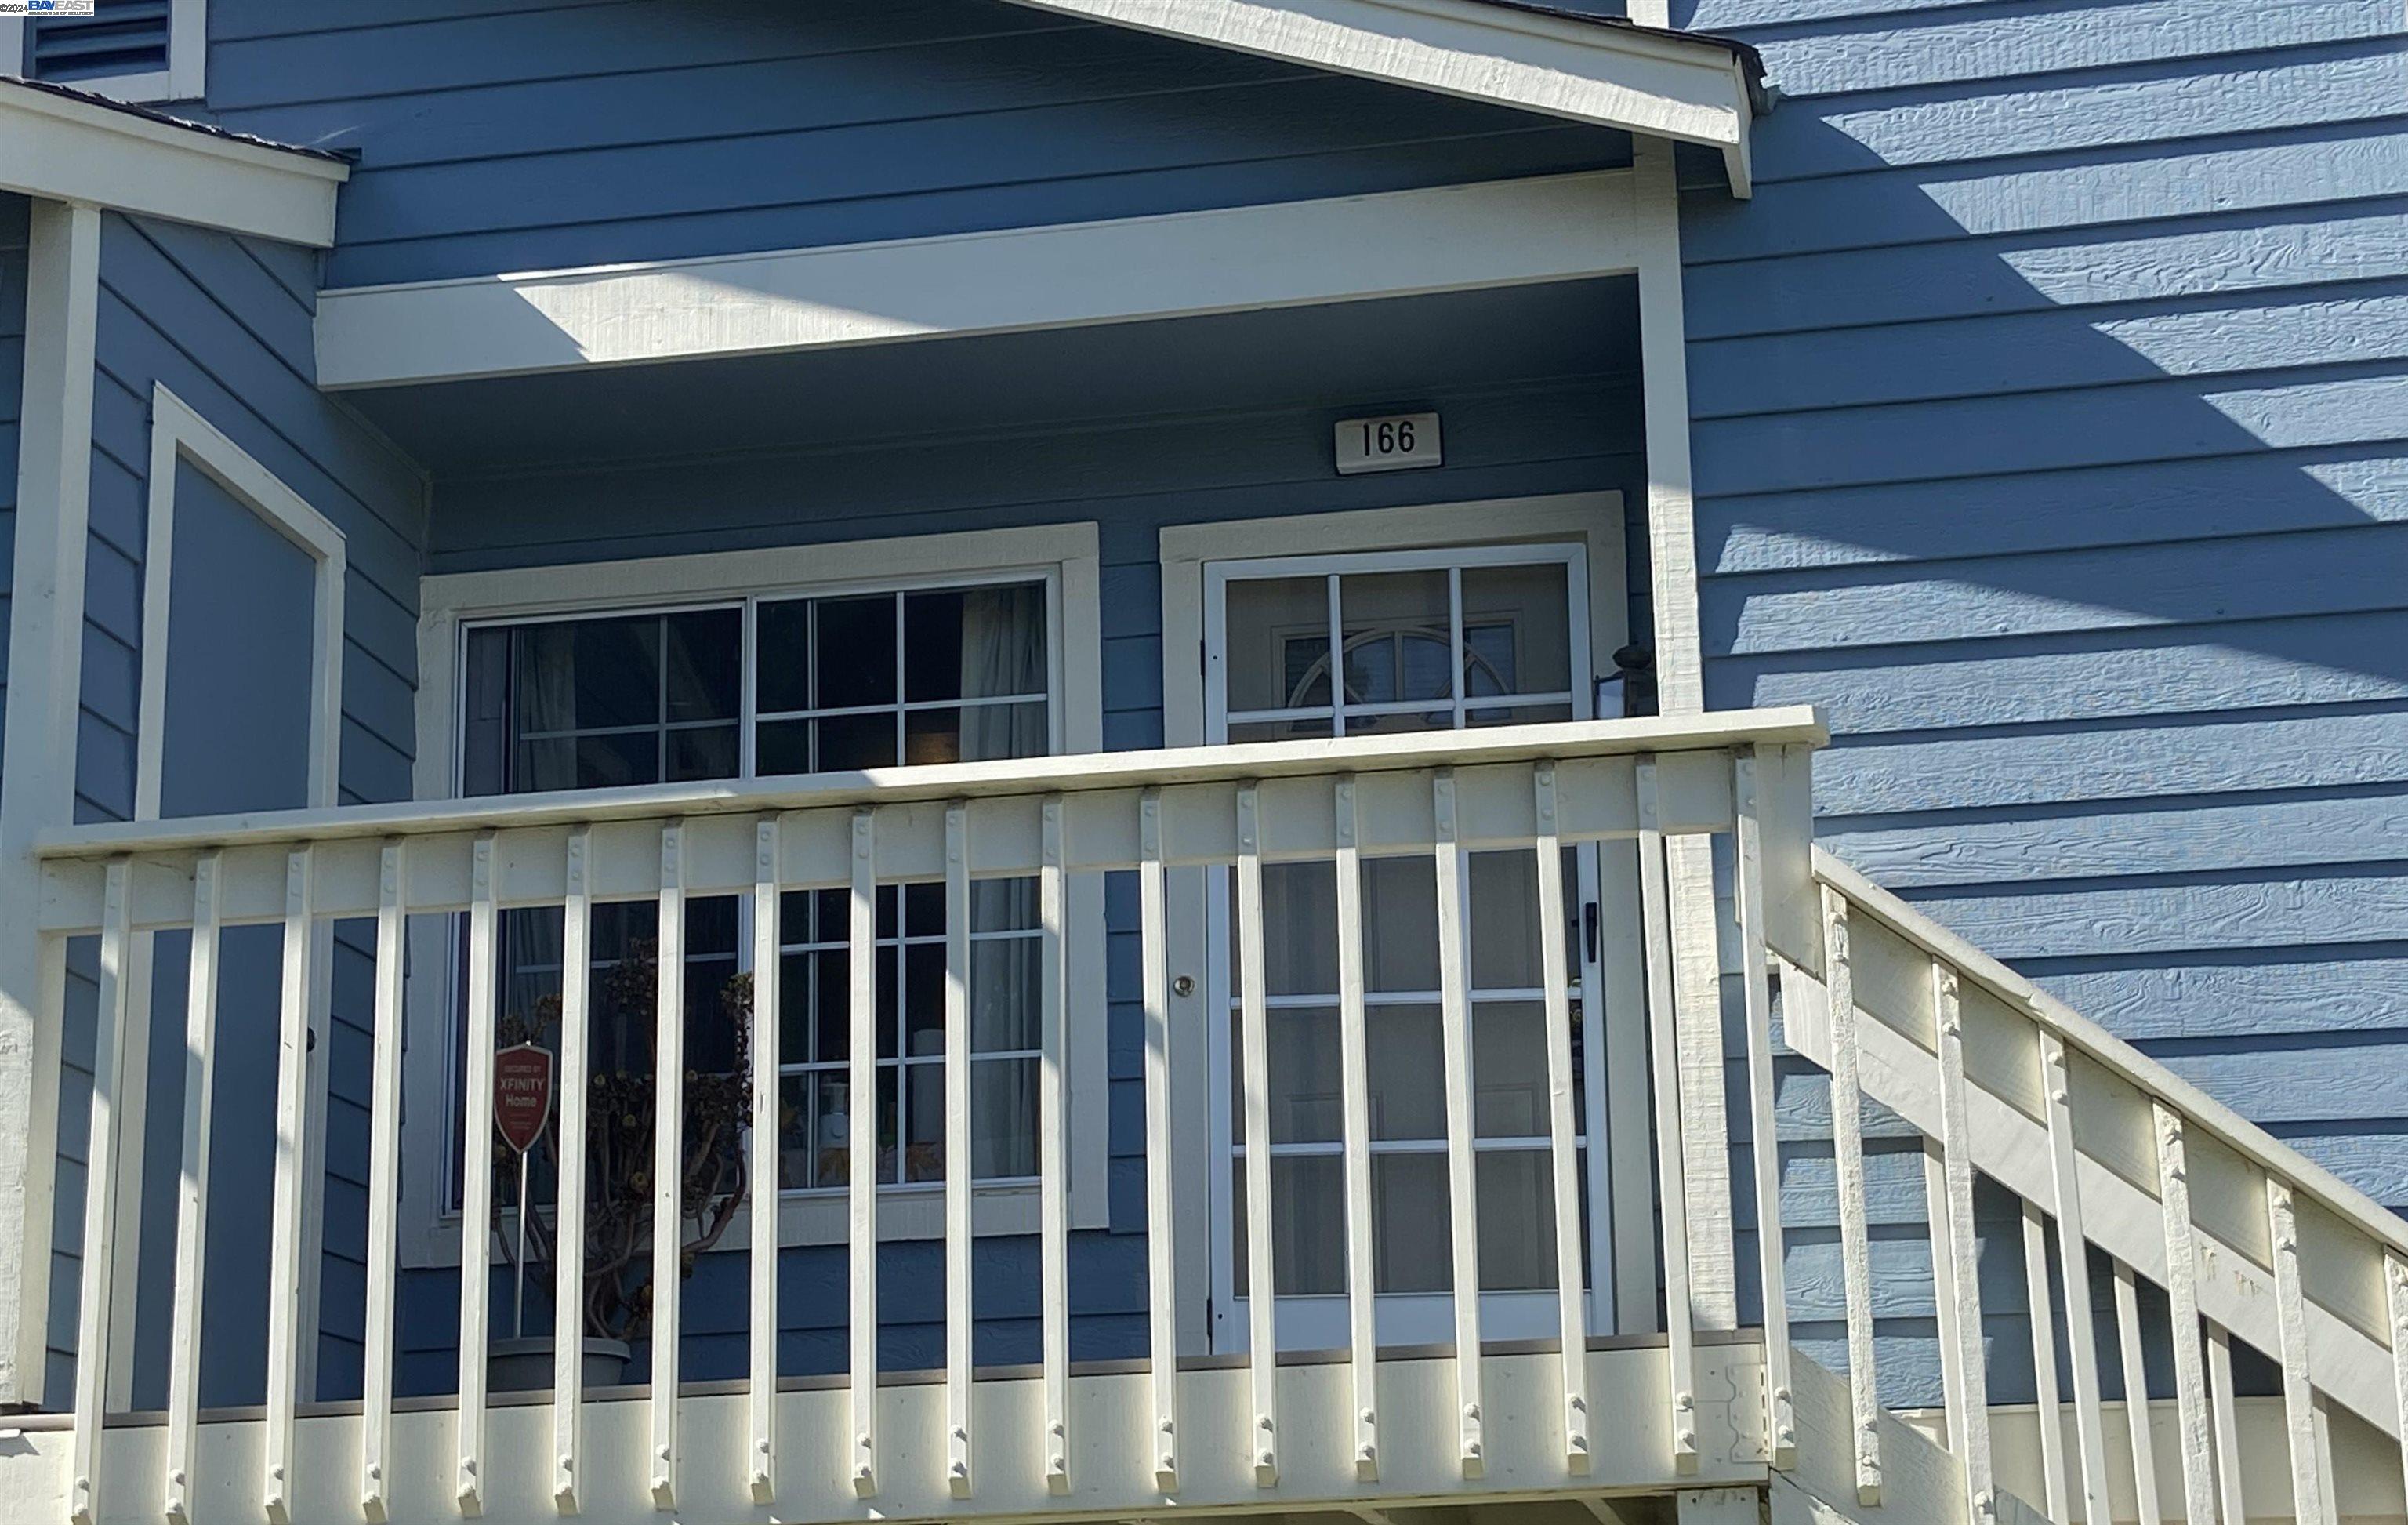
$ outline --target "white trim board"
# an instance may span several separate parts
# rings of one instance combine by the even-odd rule
[[[142,588],[134,819],[158,821],[164,785],[178,466],[189,462],[308,557],[314,568],[306,806],[322,810],[337,804],[346,551],[345,537],[325,516],[164,385],[153,383]],[[128,1027],[119,1060],[122,1094],[147,1095],[151,1030],[153,933],[136,933],[129,957]],[[116,1244],[122,1264],[136,1266],[147,1252],[141,1247],[145,1108],[129,1106],[122,1112]],[[136,1298],[122,1295],[113,1300],[108,1402],[119,1410],[132,1405]],[[310,1023],[323,1051],[331,1005],[333,927],[325,923],[315,929]],[[315,1330],[323,1213],[305,1213],[303,1328]],[[322,1159],[328,1066],[311,1065],[305,1149],[311,1159]],[[317,1340],[302,1345],[302,1391],[313,1392]]]
[[[1642,240],[1630,171],[1612,170],[1288,203],[812,249],[322,291],[314,327],[321,385],[338,390],[1154,320],[1570,280],[1635,271]]]
[[[206,94],[207,18],[208,0],[170,0],[167,69],[75,80],[72,86],[125,102],[141,103],[200,99]],[[16,74],[26,65],[27,17],[0,18],[0,73]]]
[[[1722,150],[1732,192],[1742,198],[1751,193],[1746,140],[1754,108],[1741,51],[1727,42],[1464,0],[1016,0],[1024,6],[1452,95],[1493,102],[1642,135],[1703,144]]]
[[[5,770],[0,770],[0,1407],[33,1406],[45,1402],[61,1054],[58,1026],[43,1014],[63,1009],[66,941],[36,935],[42,875],[33,850],[37,832],[73,821],[88,529],[100,234],[100,217],[93,208],[36,201],[31,209],[22,413],[20,429],[5,737]]]
[[[475,622],[722,600],[754,594],[813,595],[1042,574],[1054,590],[1055,682],[1062,755],[1103,752],[1099,528],[1093,521],[1052,525],[425,576],[421,580],[414,796],[423,802],[456,798],[461,629]],[[1069,1211],[1072,1229],[1103,1228],[1110,1222],[1110,1150],[1104,898],[1101,878],[1084,874],[1068,885],[1068,981],[1072,1037],[1069,1082]],[[449,992],[445,980],[412,979],[405,1013],[405,1149],[440,1151],[437,1130],[447,1129]],[[459,1216],[436,1197],[432,1171],[404,1172],[400,1219],[402,1263],[412,1268],[458,1264]],[[840,1194],[781,1196],[779,1237],[784,1245],[844,1243],[847,1204]],[[1038,1226],[1038,1187],[1017,1185],[980,1188],[974,1207],[978,1233],[1035,1233]],[[908,1191],[880,1200],[879,1234],[888,1240],[936,1238],[945,1232],[942,1197]],[[452,946],[444,916],[417,916],[409,928],[411,967],[441,971]],[[750,1219],[738,1219],[718,1247],[733,1254],[750,1245]]]
[[[87,204],[323,249],[333,243],[337,192],[351,171],[339,161],[234,138],[0,79],[0,189],[40,198]]]

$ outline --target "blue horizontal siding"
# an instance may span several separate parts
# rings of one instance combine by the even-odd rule
[[[1675,18],[1755,42],[1788,97],[1756,130],[1759,194],[1748,204],[1701,194],[1684,204],[1708,692],[1713,704],[1822,702],[1839,733],[1816,770],[1820,832],[1834,851],[2393,1206],[2408,1201],[2398,1161],[2408,1092],[2375,1077],[2408,1072],[2408,839],[2400,826],[2408,783],[2408,160],[2401,15],[2378,0],[2231,7],[2210,0],[1693,0]],[[1938,1394],[1918,1160],[1881,1166],[1884,1393]],[[1803,1094],[1783,1164],[1794,1287],[1832,1319],[1823,1101]],[[2017,1220],[1999,1204],[1980,1249],[1996,1396],[2028,1396],[2031,1373]],[[2162,1304],[2143,1300],[2154,1360],[2163,1356]]]
[[[774,248],[802,247],[1155,213],[1577,169],[1627,162],[1624,136],[1062,18],[992,0],[896,0],[872,7],[769,7],[738,0],[666,7],[622,3],[528,6],[514,0],[449,6],[389,0],[302,11],[283,0],[224,0],[213,8],[208,108],[219,122],[281,140],[360,151],[360,167],[346,189],[328,284],[350,285]]]
[[[409,798],[417,595],[425,528],[424,481],[416,467],[315,387],[310,320],[318,257],[306,251],[109,213],[104,218],[76,810],[82,820],[124,820],[134,812],[139,669],[145,642],[163,636],[142,629],[152,386],[163,383],[336,525],[345,537],[348,564],[339,788],[346,802]],[[212,1337],[204,1352],[204,1403],[256,1403],[264,1393],[265,1191],[273,1142],[267,1114],[223,1099],[272,1092],[277,931],[245,928],[228,934],[222,989],[213,1179],[259,1185],[214,1192],[208,1264]],[[221,808],[292,766],[304,711],[280,717],[269,697],[236,688],[197,721],[189,705],[233,672],[256,678],[266,661],[241,656],[241,641],[283,640],[265,604],[250,619],[187,597],[179,599],[200,650],[179,640],[169,663],[168,813]],[[181,940],[164,936],[157,950],[136,1309],[136,1403],[154,1407],[163,1393],[182,1084]],[[322,1390],[331,1398],[357,1388],[365,1134],[341,1116],[341,1101],[365,1088],[366,985],[355,948],[338,940],[334,1030],[324,1061],[343,1070],[329,1127],[329,1230],[322,1275],[328,1331],[318,1352]],[[63,1402],[72,1372],[83,1115],[89,1090],[97,950],[85,939],[72,945],[48,1397]],[[289,606],[307,567],[267,565],[285,546],[207,478],[186,467],[177,482],[178,582],[211,576],[210,556],[243,555],[253,579],[216,568],[214,584]],[[239,726],[225,717],[256,703],[266,707]]]

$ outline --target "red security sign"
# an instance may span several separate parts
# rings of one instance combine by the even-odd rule
[[[547,1049],[532,1043],[499,1050],[494,1056],[494,1107],[495,1128],[504,1143],[514,1152],[523,1155],[532,1148],[543,1130],[552,1105],[553,1084],[553,1057]]]

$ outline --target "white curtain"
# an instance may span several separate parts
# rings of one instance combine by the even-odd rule
[[[1016,695],[1044,696],[1048,688],[1045,603],[1041,585],[970,589],[964,595],[961,632],[962,696],[966,700]],[[1051,749],[1046,704],[1033,703],[967,705],[962,712],[959,755],[965,762],[1040,755]]]

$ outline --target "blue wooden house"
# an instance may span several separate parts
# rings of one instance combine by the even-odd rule
[[[2401,1521],[2408,1399],[2408,26],[2396,0],[91,0],[0,17],[0,1519],[64,1525],[1051,1521],[1351,1515],[1361,1525]]]

